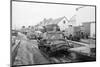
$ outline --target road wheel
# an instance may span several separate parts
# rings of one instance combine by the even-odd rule
[[[75,60],[77,59],[77,57],[76,53],[72,52],[71,52],[69,56],[70,56],[70,59]]]

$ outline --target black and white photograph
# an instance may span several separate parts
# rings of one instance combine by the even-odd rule
[[[96,60],[96,6],[94,5],[75,4],[65,3],[46,2],[31,1],[23,0],[22,0],[12,0],[11,3],[11,46],[10,50],[11,48],[10,54],[11,52],[11,65],[12,67],[29,66],[39,65],[56,64],[78,63],[87,62],[95,62]]]

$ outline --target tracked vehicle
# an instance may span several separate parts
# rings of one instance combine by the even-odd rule
[[[66,39],[64,39],[64,37],[62,33],[62,32],[59,31],[55,32],[51,31],[53,32],[48,32],[44,33],[43,39],[41,41],[40,39],[39,49],[44,52],[44,53],[50,57],[57,57],[55,58],[60,57],[66,57],[71,54],[70,53],[70,52],[67,50],[73,47],[74,46],[70,45]],[[71,55],[70,57],[72,57]]]

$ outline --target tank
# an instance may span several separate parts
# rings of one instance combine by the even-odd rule
[[[49,32],[51,31],[47,32],[45,32],[43,36],[42,40],[40,40],[39,49],[49,56],[50,57],[63,56],[67,55],[69,53],[68,50],[68,49],[72,47],[73,46],[69,45],[68,41],[65,39],[64,38],[63,33],[59,31],[53,32],[54,31]]]

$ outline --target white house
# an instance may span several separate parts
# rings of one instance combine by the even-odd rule
[[[72,24],[70,23],[69,23],[68,19],[64,16],[62,17],[60,17],[56,19],[50,19],[52,18],[48,19],[45,19],[42,21],[41,22],[39,25],[44,26],[52,24],[57,24],[59,27],[61,31],[66,30],[69,26],[70,25]]]

